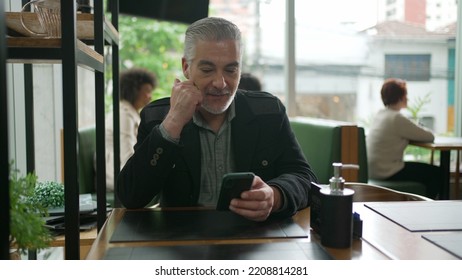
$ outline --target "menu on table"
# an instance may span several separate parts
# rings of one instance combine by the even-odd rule
[[[412,232],[427,231],[455,231],[462,230],[462,220],[461,216],[462,210],[462,201],[408,201],[404,202],[376,202],[366,203],[365,206]]]
[[[333,258],[318,244],[311,242],[274,242],[272,243],[250,244],[226,244],[204,245],[159,246],[127,247],[119,247],[109,248],[105,254],[104,259],[109,260],[329,260]]]
[[[269,220],[262,222],[251,221],[230,211],[202,210],[175,210],[171,211],[126,211],[121,221],[115,230],[109,242],[149,241],[174,240],[235,239],[260,238],[304,238],[308,237],[307,233],[297,224],[290,218],[279,220]]]

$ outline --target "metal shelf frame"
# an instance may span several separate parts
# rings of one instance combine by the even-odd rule
[[[0,133],[0,187],[0,213],[0,220],[2,224],[0,228],[0,259],[4,260],[10,258],[9,251],[10,214],[9,183],[9,158],[8,133]],[[8,131],[8,113],[7,109],[8,105],[7,98],[7,84],[6,61],[7,61],[6,32],[5,12],[4,10],[5,6],[3,0],[0,0],[0,132]]]
[[[61,0],[61,20],[62,39],[28,39],[36,42],[39,46],[16,45],[10,42],[6,35],[5,11],[3,1],[0,1],[0,64],[0,131],[7,133],[0,133],[0,185],[5,186],[9,184],[9,167],[6,70],[6,63],[23,63],[25,68],[25,86],[26,102],[25,106],[26,122],[26,147],[27,173],[35,170],[34,151],[32,63],[62,63],[63,97],[63,126],[65,205],[65,258],[75,260],[80,259],[80,240],[78,158],[78,98],[77,67],[81,66],[94,71],[95,75],[96,143],[97,150],[96,154],[97,210],[97,227],[99,232],[106,220],[106,207],[105,120],[104,45],[112,45],[112,54],[114,122],[114,144],[115,158],[120,158],[119,145],[119,95],[118,18],[118,1],[111,1],[111,7],[112,25],[104,20],[104,13],[103,0],[94,0],[94,38],[93,42],[94,50],[76,38],[76,1]],[[9,188],[0,188],[0,217],[2,221],[6,222],[6,226],[2,224],[0,231],[1,251],[0,259],[9,259]],[[56,41],[56,45],[40,46],[40,40]],[[119,164],[116,160],[115,166]],[[23,4],[28,1],[23,0]]]

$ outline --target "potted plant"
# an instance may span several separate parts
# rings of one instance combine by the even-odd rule
[[[10,177],[9,181],[10,195],[10,247],[12,250],[12,258],[20,258],[20,253],[25,253],[28,249],[39,250],[49,247],[52,237],[51,233],[45,226],[45,222],[42,217],[47,215],[47,208],[36,200],[30,199],[34,194],[37,178],[36,174],[30,173],[23,177],[18,176],[19,170],[10,167]]]
[[[430,92],[423,96],[424,97],[419,96],[414,100],[408,104],[407,110],[409,111],[411,115],[411,119],[417,122],[419,121],[419,114],[423,107],[430,103],[431,101],[430,95],[431,93]]]
[[[429,92],[423,96],[419,96],[409,103],[407,109],[410,113],[410,118],[415,122],[421,124],[420,119],[420,113],[425,106],[431,102],[431,93]],[[405,150],[405,155],[408,159],[406,160],[416,160],[425,162],[430,160],[431,154],[429,150],[414,146],[408,146]]]
[[[52,181],[46,181],[44,182],[37,182],[32,196],[30,198],[31,202],[42,205],[44,207],[50,208],[54,208],[63,207],[65,199],[64,198],[64,185],[60,183]]]

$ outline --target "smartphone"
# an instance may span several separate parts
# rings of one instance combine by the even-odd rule
[[[224,211],[229,210],[229,206],[230,202],[233,198],[239,198],[242,192],[250,189],[255,175],[251,172],[240,172],[236,173],[228,173],[223,176],[221,188],[219,197],[218,202],[216,208],[217,210]]]

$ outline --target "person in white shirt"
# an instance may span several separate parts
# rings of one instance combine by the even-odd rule
[[[405,149],[410,141],[421,141],[430,142],[434,141],[434,134],[428,129],[418,124],[401,114],[399,110],[407,108],[407,92],[406,81],[399,79],[392,78],[386,80],[382,86],[381,93],[381,97],[385,107],[378,112],[373,121],[366,138],[368,163],[369,179],[391,180],[407,180],[420,182],[426,186],[426,196],[433,198],[437,197],[443,176],[441,168],[433,165],[420,162],[405,162],[403,158]]]
[[[120,169],[124,166],[127,161],[134,153],[134,145],[136,145],[138,128],[140,123],[140,112],[151,100],[153,91],[157,85],[157,80],[156,75],[145,69],[141,68],[133,68],[123,71],[120,75],[120,117]],[[106,185],[108,191],[114,191],[114,166],[113,161],[114,157],[113,134],[113,116],[111,111],[106,118]]]

